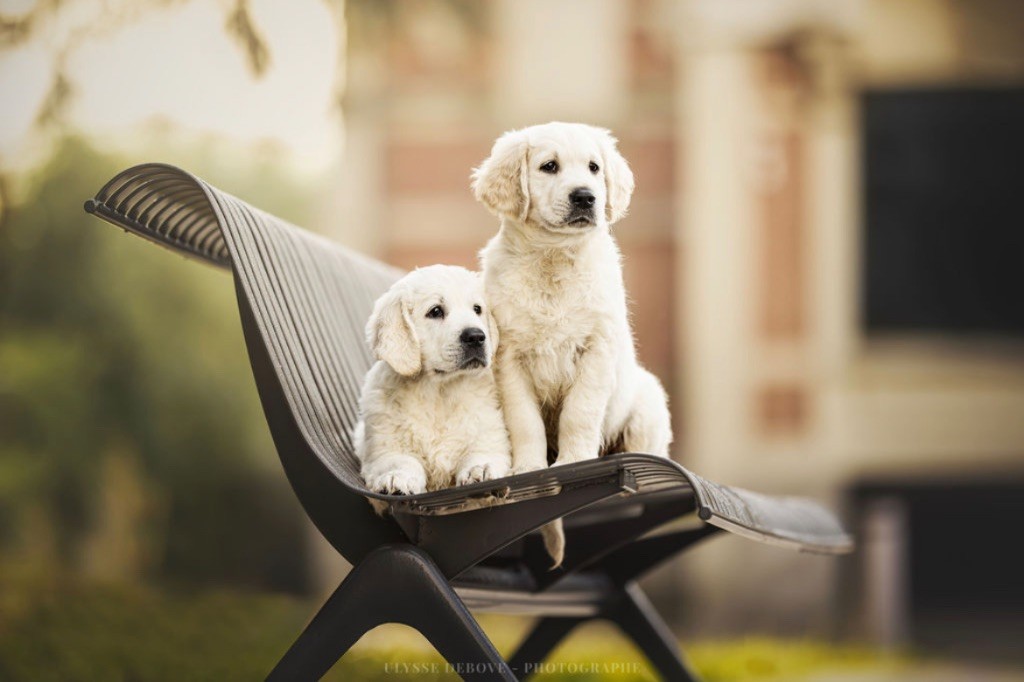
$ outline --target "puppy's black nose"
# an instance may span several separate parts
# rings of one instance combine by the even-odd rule
[[[595,202],[595,196],[592,191],[584,187],[580,187],[571,191],[569,195],[569,199],[573,206],[583,208],[589,208],[593,206]]]
[[[483,345],[486,338],[484,331],[478,328],[465,328],[460,335],[460,341],[463,345],[471,347],[479,347]]]

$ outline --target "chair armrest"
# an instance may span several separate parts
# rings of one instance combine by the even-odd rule
[[[391,512],[410,540],[429,553],[446,576],[453,578],[520,538],[555,520],[610,498],[636,493],[634,475],[621,466],[605,467],[572,473],[554,484],[544,472],[533,472],[491,482],[491,486],[475,492],[467,489],[478,488],[480,484],[445,490],[437,504],[430,504],[429,494],[406,499],[400,498],[390,504]],[[493,486],[506,480],[509,485]]]

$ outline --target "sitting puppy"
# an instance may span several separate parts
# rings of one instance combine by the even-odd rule
[[[366,377],[360,403],[362,421],[356,431],[356,447],[364,480],[371,490],[390,494],[412,494],[507,476],[510,466],[510,446],[490,365],[498,342],[495,324],[486,306],[480,275],[459,267],[437,265],[416,270],[398,281],[377,301],[367,326],[368,342],[377,360]]]
[[[519,473],[549,466],[548,452],[557,453],[556,465],[598,457],[601,452],[639,452],[667,456],[672,436],[666,395],[657,378],[638,364],[627,309],[619,251],[608,227],[626,213],[634,185],[632,173],[608,131],[581,124],[551,123],[507,133],[496,141],[489,158],[473,173],[474,196],[501,219],[500,231],[481,252],[486,294],[503,338],[494,365],[513,452],[513,472]]]

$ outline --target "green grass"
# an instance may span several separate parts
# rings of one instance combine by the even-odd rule
[[[42,592],[6,600],[0,616],[0,680],[83,682],[94,680],[134,682],[262,680],[316,608],[310,603],[286,597],[257,594],[214,593],[186,596],[120,588],[83,587]],[[822,671],[868,669],[901,665],[869,650],[804,641],[753,639],[736,642],[700,642],[688,647],[692,662],[708,682],[794,680]],[[324,679],[337,681],[420,680],[457,680],[419,634],[401,626],[383,626],[365,636]],[[639,652],[608,627],[588,625],[555,652],[539,679],[584,682],[603,680],[627,682],[657,679]],[[508,654],[530,623],[524,619],[486,616],[482,623],[501,652]]]

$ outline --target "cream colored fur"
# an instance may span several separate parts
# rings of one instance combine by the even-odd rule
[[[382,493],[413,494],[507,476],[510,466],[510,448],[491,365],[499,334],[486,304],[480,275],[459,267],[433,266],[409,273],[378,300],[367,326],[367,338],[378,360],[366,376],[360,403],[362,421],[357,430],[357,452],[367,487]],[[460,369],[464,354],[458,336],[469,327],[485,331],[486,367]],[[443,319],[427,317],[432,308],[440,305],[445,313]]]
[[[514,473],[547,467],[549,447],[557,453],[557,465],[595,458],[610,449],[667,456],[672,437],[666,394],[657,378],[638,364],[629,321],[618,248],[609,227],[626,213],[634,184],[633,175],[608,131],[580,124],[552,123],[510,132],[498,139],[489,158],[472,174],[476,198],[502,219],[499,232],[481,252],[486,294],[502,337],[495,361],[495,372],[511,442]],[[591,224],[571,224],[570,192],[583,187],[595,195]],[[558,164],[556,173],[547,165],[553,160]]]

